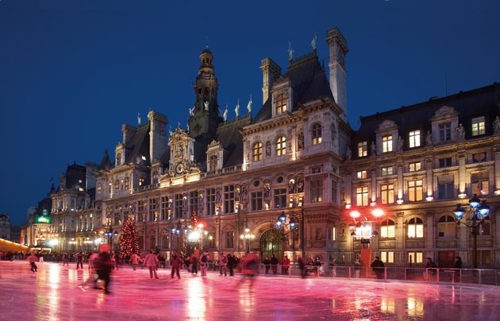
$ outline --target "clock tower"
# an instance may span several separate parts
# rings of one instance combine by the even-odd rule
[[[219,114],[219,108],[217,100],[218,82],[214,72],[213,61],[213,54],[207,47],[200,53],[200,65],[195,82],[194,89],[196,99],[195,104],[188,120],[189,130],[189,136],[195,139],[194,156],[194,160],[201,164],[206,164],[206,152],[208,144],[216,138],[217,129],[222,120]]]

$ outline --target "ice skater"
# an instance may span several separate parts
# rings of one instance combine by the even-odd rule
[[[174,252],[170,261],[171,269],[171,277],[173,280],[175,274],[176,276],[177,274],[177,278],[180,279],[180,269],[183,263],[183,260],[175,253]]]
[[[105,246],[101,245],[100,252],[98,256],[94,262],[94,266],[96,270],[97,276],[97,280],[100,280],[104,282],[104,294],[110,294],[109,287],[111,279],[110,275],[113,269],[113,264],[111,260],[111,256],[109,246]]]
[[[158,275],[157,274],[157,269],[159,265],[159,260],[157,256],[153,251],[154,250],[150,250],[150,252],[145,256],[144,261],[144,266],[146,266],[149,270],[150,278],[152,279],[154,274],[155,279],[159,279]]]
[[[38,258],[34,252],[33,251],[27,259],[30,265],[30,269],[33,273],[33,274],[37,272],[37,267],[36,262],[38,262]]]
[[[256,254],[252,252],[248,252],[240,261],[242,272],[242,276],[241,280],[237,283],[237,287],[247,280],[249,281],[249,288],[252,289],[255,281],[255,279],[258,273],[259,265],[259,260]]]

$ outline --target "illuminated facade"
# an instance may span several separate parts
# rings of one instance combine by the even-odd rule
[[[72,238],[82,249],[85,240],[100,243],[106,231],[119,231],[126,217],[135,219],[141,250],[155,248],[163,252],[184,251],[190,241],[187,234],[196,222],[203,222],[203,231],[197,231],[196,243],[216,255],[221,251],[241,254],[248,249],[257,251],[262,255],[319,257],[324,262],[351,264],[361,249],[369,246],[373,254],[379,253],[388,264],[402,265],[420,262],[428,255],[445,266],[458,254],[470,265],[471,240],[467,228],[456,224],[451,214],[456,203],[463,203],[475,193],[487,201],[494,213],[500,198],[500,135],[499,106],[500,86],[494,85],[362,118],[360,128],[354,131],[347,122],[345,57],[348,51],[347,43],[337,29],[330,29],[326,38],[329,48],[328,70],[323,70],[314,45],[310,54],[294,59],[291,52],[285,73],[271,58],[262,59],[261,66],[263,77],[263,104],[252,117],[252,100],[247,104],[245,114],[236,107],[234,120],[227,120],[227,112],[220,116],[217,99],[218,85],[211,51],[205,48],[200,55],[200,65],[194,88],[195,104],[189,109],[188,128],[178,128],[167,134],[168,117],[156,111],[150,111],[144,124],[140,118],[137,126],[122,125],[122,142],[116,145],[114,165],[106,155],[95,175],[95,194],[69,189],[53,194],[53,233],[61,240],[60,248],[64,249]],[[481,225],[477,248],[481,266],[498,266],[500,262],[500,231],[494,214]],[[371,226],[379,235],[364,243],[356,237],[352,219],[347,214],[347,209],[357,208],[362,216],[373,206],[382,206],[384,213]],[[283,213],[286,219],[278,230],[274,224]],[[75,208],[69,205],[72,199],[83,206]],[[118,238],[109,241],[117,244]]]

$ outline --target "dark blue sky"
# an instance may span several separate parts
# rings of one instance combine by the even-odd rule
[[[234,118],[234,107],[239,97],[243,111],[251,93],[255,113],[262,102],[260,60],[268,55],[285,69],[288,56],[287,51],[290,41],[297,57],[310,52],[310,41],[315,33],[318,37],[318,54],[327,66],[328,53],[324,38],[329,27],[338,26],[348,41],[350,51],[347,57],[348,79],[348,111],[350,124],[356,128],[360,116],[421,102],[433,96],[440,96],[487,85],[500,80],[500,35],[500,1],[421,0],[257,1],[214,1],[42,0],[36,1],[0,0],[0,135],[1,139],[0,176],[0,212],[8,213],[15,224],[25,222],[28,208],[37,204],[49,191],[51,176],[56,180],[70,163],[100,162],[105,149],[113,152],[115,144],[121,140],[121,123],[136,124],[138,112],[144,117],[151,108],[168,115],[173,130],[179,122],[185,127],[189,108],[195,103],[192,88],[199,64],[198,55],[207,43],[213,53],[216,73],[219,81],[219,102],[221,109],[229,105],[229,119]]]

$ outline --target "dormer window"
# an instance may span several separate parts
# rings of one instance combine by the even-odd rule
[[[447,123],[442,123],[438,125],[439,134],[439,138],[440,142],[450,141],[451,139],[451,122],[445,122]]]
[[[276,143],[276,155],[278,156],[282,156],[286,155],[286,138],[285,136],[281,136],[277,138]]]
[[[312,143],[313,145],[320,144],[322,141],[322,128],[320,123],[314,123],[312,127]]]
[[[409,131],[409,147],[412,148],[413,148],[421,146],[421,131],[419,130]]]
[[[472,136],[477,136],[486,134],[485,133],[485,121],[483,116],[481,117],[477,117],[472,119]]]
[[[253,161],[258,161],[262,160],[263,150],[263,145],[261,142],[258,142],[254,143],[252,151],[253,153]]]
[[[276,115],[279,115],[285,113],[287,110],[287,103],[288,97],[286,93],[284,92],[282,93],[280,93],[275,96]]]
[[[393,142],[392,135],[387,135],[382,137],[382,151],[383,153],[392,152],[393,148]]]
[[[368,145],[367,141],[363,141],[358,143],[358,157],[366,157],[368,154],[367,149],[368,151]]]
[[[217,167],[217,159],[218,161],[217,155],[211,155],[209,159],[209,171],[213,172],[216,171]]]

